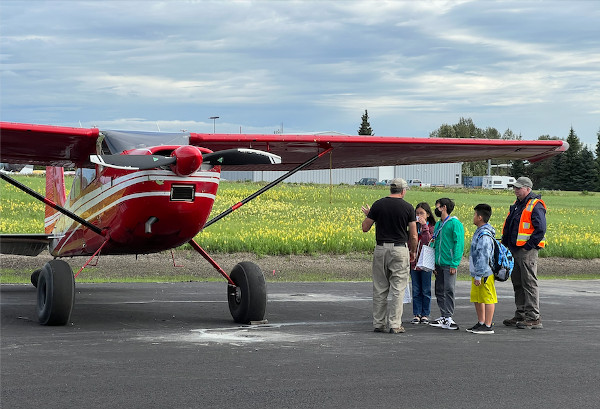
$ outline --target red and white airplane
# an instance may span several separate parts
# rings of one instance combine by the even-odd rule
[[[4,174],[1,178],[45,203],[45,234],[1,235],[1,253],[36,255],[47,248],[56,258],[32,274],[32,282],[37,288],[37,316],[42,325],[63,325],[69,322],[74,302],[75,285],[72,268],[59,257],[88,256],[88,262],[98,254],[142,254],[168,250],[189,242],[228,282],[227,294],[230,311],[236,322],[245,323],[264,320],[266,307],[266,284],[259,266],[249,262],[240,262],[228,275],[193,239],[204,228],[228,214],[301,169],[320,169],[501,159],[541,160],[564,152],[569,145],[561,140],[542,141],[419,138],[327,135],[271,135],[131,132],[0,122],[0,161],[47,166],[45,197]],[[286,170],[286,174],[207,222],[217,194],[221,169],[230,166],[246,170]],[[63,167],[76,167],[76,174],[68,198],[65,191]]]

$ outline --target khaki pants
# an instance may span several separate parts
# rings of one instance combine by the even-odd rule
[[[373,324],[375,328],[382,328],[386,326],[389,328],[398,328],[402,325],[403,302],[403,297],[408,281],[410,269],[409,256],[409,249],[405,246],[396,246],[386,243],[383,245],[377,245],[374,250],[372,274],[373,278]],[[391,298],[389,302],[389,313],[388,310],[388,302],[387,298],[389,293],[391,293]]]
[[[515,297],[516,310],[515,317],[519,320],[530,320],[534,321],[540,319],[539,302],[539,294],[537,272],[538,250],[534,249],[527,251],[521,248],[513,252],[514,262],[514,267],[511,276]]]

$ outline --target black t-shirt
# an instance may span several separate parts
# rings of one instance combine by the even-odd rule
[[[385,197],[376,201],[371,207],[367,217],[375,221],[376,227],[376,241],[381,242],[408,243],[408,223],[416,220],[415,211],[412,205],[401,198]]]

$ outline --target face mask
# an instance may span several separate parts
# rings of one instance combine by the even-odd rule
[[[439,217],[443,216],[442,215],[441,211],[437,208],[434,211],[436,216]]]

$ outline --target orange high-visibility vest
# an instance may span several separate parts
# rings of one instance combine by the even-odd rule
[[[542,204],[546,210],[547,208],[544,202],[540,199],[530,199],[522,212],[519,224],[516,246],[520,247],[525,245],[529,239],[534,230],[531,220],[533,210],[535,206],[538,202]],[[542,248],[545,247],[545,236],[537,245]],[[503,228],[504,231],[504,225]]]

